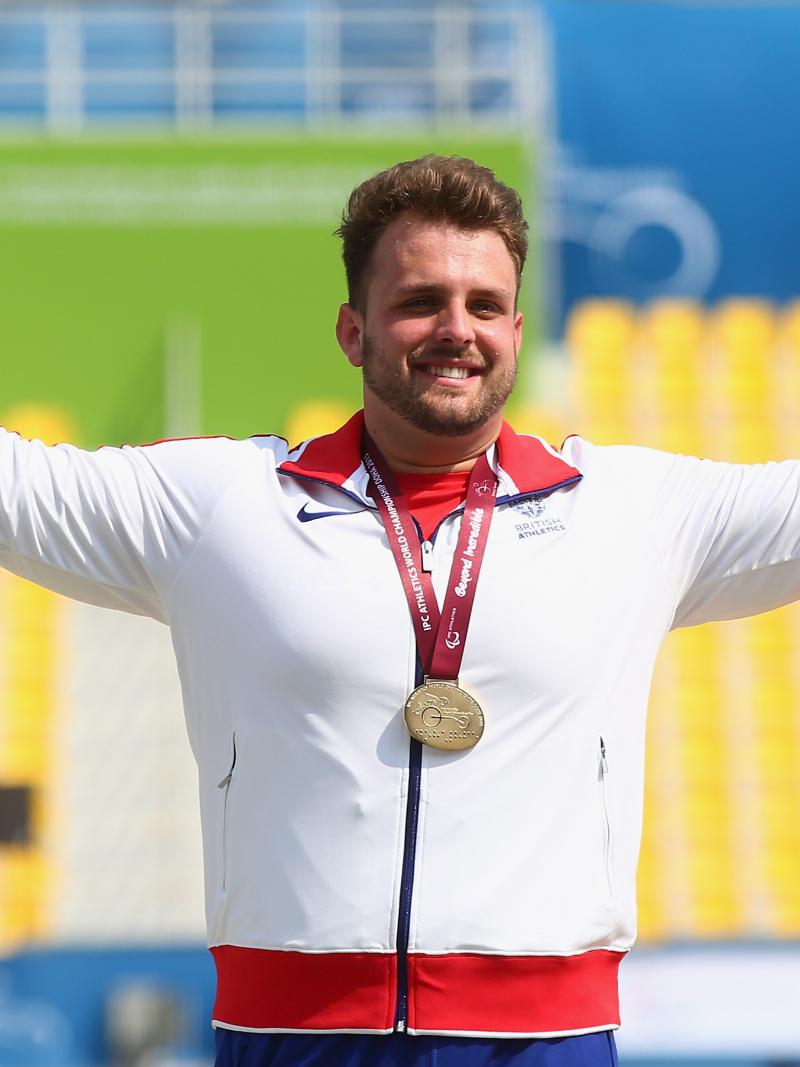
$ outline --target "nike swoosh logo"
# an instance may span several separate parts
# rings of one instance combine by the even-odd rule
[[[321,518],[337,516],[346,516],[356,514],[360,514],[360,511],[353,512],[349,511],[315,511],[311,512],[307,510],[308,506],[306,503],[297,513],[297,517],[300,522],[309,522]]]

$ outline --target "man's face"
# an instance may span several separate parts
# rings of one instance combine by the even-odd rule
[[[364,314],[349,312],[359,324],[351,346],[341,343],[352,363],[363,366],[366,406],[374,411],[382,405],[420,429],[436,435],[455,436],[473,433],[500,413],[515,383],[522,316],[515,310],[516,278],[514,263],[501,237],[493,230],[469,230],[408,215],[391,222],[375,246],[369,273]]]

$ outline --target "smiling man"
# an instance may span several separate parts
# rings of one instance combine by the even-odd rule
[[[367,422],[387,425],[378,432],[398,469],[430,469],[432,451],[444,466],[464,467],[492,443],[499,432],[502,411],[515,383],[523,317],[516,307],[518,280],[509,250],[496,230],[466,230],[454,225],[405,214],[391,223],[376,243],[370,268],[371,279],[358,304],[343,304],[337,327],[338,340],[353,365],[362,367]],[[410,437],[408,457],[393,454],[405,437]],[[412,431],[421,431],[428,436],[422,455],[418,454],[421,441]],[[466,459],[462,442],[441,440],[469,438]]]
[[[49,448],[0,430],[0,565],[68,595],[159,619],[171,627],[200,784],[209,940],[219,976],[214,1018],[220,1067],[489,1067],[606,1067],[616,1062],[617,968],[635,938],[635,871],[640,838],[646,704],[658,646],[670,628],[764,611],[800,597],[800,463],[734,466],[628,447],[602,448],[572,437],[559,454],[539,438],[517,435],[501,418],[516,375],[522,323],[516,301],[526,252],[525,224],[517,195],[471,160],[432,156],[393,167],[353,191],[341,229],[350,300],[340,310],[336,334],[348,360],[363,371],[364,408],[335,433],[290,449],[280,437],[192,440],[86,453],[67,445]]]
[[[378,443],[396,470],[464,470],[493,443],[499,433],[503,408],[515,384],[522,326],[517,300],[527,249],[526,226],[517,194],[494,180],[490,172],[464,161],[427,158],[423,163],[403,164],[368,181],[352,194],[341,232],[350,299],[340,310],[336,337],[351,363],[363,369],[365,418]]]

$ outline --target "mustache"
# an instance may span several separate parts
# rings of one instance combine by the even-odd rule
[[[468,360],[470,364],[480,369],[486,369],[489,365],[483,355],[467,346],[462,348],[455,349],[451,346],[439,346],[412,353],[409,358],[409,364],[413,367],[422,361],[429,362],[433,360],[439,361],[445,366],[452,361],[463,359]]]

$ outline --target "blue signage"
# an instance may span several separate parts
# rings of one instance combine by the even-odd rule
[[[800,295],[800,5],[784,3],[586,2],[579,0],[544,0],[553,56],[556,141],[547,169],[547,236],[553,244],[549,273],[551,325],[558,332],[571,305],[587,297],[616,296],[642,302],[661,296],[688,296],[710,302],[732,295],[754,295],[781,301]]]

